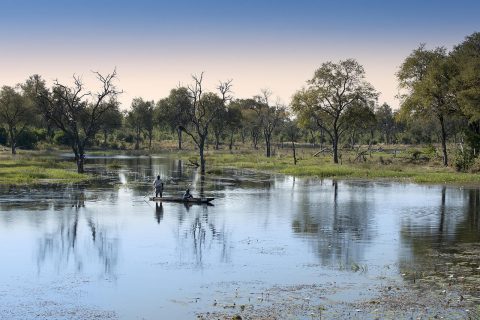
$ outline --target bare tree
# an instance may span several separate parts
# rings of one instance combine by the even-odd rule
[[[265,141],[266,153],[266,157],[271,157],[271,144],[272,136],[273,132],[280,122],[285,115],[285,107],[277,102],[274,106],[269,105],[269,99],[271,95],[271,91],[267,89],[263,89],[261,95],[254,97],[257,103],[251,106],[256,111],[260,125],[262,128],[263,134]]]
[[[85,85],[79,76],[73,75],[74,85],[70,87],[61,83],[56,79],[51,91],[38,90],[37,93],[42,102],[38,104],[43,114],[46,118],[54,123],[56,127],[65,133],[71,140],[71,147],[74,153],[77,164],[77,171],[82,174],[84,170],[85,148],[91,141],[100,128],[103,117],[105,113],[116,105],[113,103],[108,103],[108,99],[114,99],[123,91],[119,91],[113,83],[117,75],[116,69],[113,72],[104,76],[98,72],[94,72],[98,80],[101,84],[101,88],[98,92],[94,93],[85,90]]]
[[[184,132],[192,138],[199,150],[201,174],[205,174],[205,164],[204,149],[208,134],[209,127],[216,116],[218,110],[225,107],[226,102],[231,99],[230,92],[231,92],[232,80],[220,82],[217,88],[221,96],[219,96],[211,92],[204,92],[202,84],[203,78],[203,71],[199,76],[195,75],[192,75],[194,83],[187,87],[191,102],[190,108],[187,110],[188,116],[188,125],[180,127]]]

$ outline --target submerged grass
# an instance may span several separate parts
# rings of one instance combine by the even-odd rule
[[[59,161],[55,161],[52,159],[36,159],[34,160],[26,158],[28,159],[0,159],[0,185],[38,184],[59,183],[71,183],[85,181],[89,179],[89,176],[75,172],[75,168],[73,164]]]

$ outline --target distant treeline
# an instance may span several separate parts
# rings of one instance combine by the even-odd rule
[[[271,157],[272,142],[308,143],[322,147],[328,143],[335,163],[339,162],[339,150],[361,144],[439,144],[445,167],[450,164],[450,153],[455,152],[455,166],[464,171],[474,160],[480,148],[480,33],[474,33],[449,52],[444,47],[429,49],[422,43],[403,61],[398,72],[400,109],[394,111],[387,103],[378,104],[378,93],[372,85],[366,81],[364,68],[354,59],[322,63],[304,87],[297,91],[288,105],[272,100],[272,92],[259,89],[259,94],[250,98],[235,98],[231,96],[232,81],[219,82],[215,91],[206,91],[203,86],[203,74],[193,75],[191,85],[173,88],[168,96],[156,101],[135,98],[127,110],[123,111],[117,99],[121,91],[115,87],[116,71],[106,75],[95,73],[100,85],[99,92],[88,91],[79,77],[73,76],[73,86],[56,81],[49,88],[40,75],[33,75],[23,83],[12,86],[2,86],[0,93],[0,144],[9,146],[13,155],[17,148],[36,148],[50,144],[69,146],[75,154],[79,172],[83,172],[84,153],[87,148],[129,149],[151,148],[154,141],[175,139],[179,150],[185,137],[199,150],[201,171],[205,171],[204,151],[207,143],[215,149],[224,148],[232,149],[240,144],[265,149],[265,156]],[[454,143],[455,148],[446,148]]]

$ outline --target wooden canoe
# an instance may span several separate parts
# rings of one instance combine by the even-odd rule
[[[189,203],[209,203],[215,199],[212,197],[206,197],[196,198],[184,199],[181,197],[149,197],[150,201],[170,202]]]

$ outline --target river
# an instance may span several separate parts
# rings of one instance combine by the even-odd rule
[[[224,312],[239,313],[275,303],[287,304],[295,299],[324,306],[324,313],[343,304],[374,299],[379,293],[378,288],[394,283],[411,283],[414,272],[428,270],[434,265],[453,263],[439,258],[432,263],[431,252],[448,252],[463,245],[478,244],[480,237],[480,188],[370,181],[302,179],[281,175],[258,174],[249,171],[233,170],[208,175],[203,181],[195,169],[178,160],[166,157],[95,156],[88,159],[89,168],[104,178],[102,182],[85,185],[46,187],[13,187],[0,189],[0,319],[118,319],[194,319],[197,314]],[[201,193],[215,198],[211,206],[150,202],[152,178],[158,174],[165,180],[165,195],[180,195],[189,186],[195,196]],[[308,319],[319,316],[309,311],[309,315],[297,316]],[[108,169],[111,163],[120,165],[120,169]],[[303,290],[300,296],[294,295],[297,289]]]

